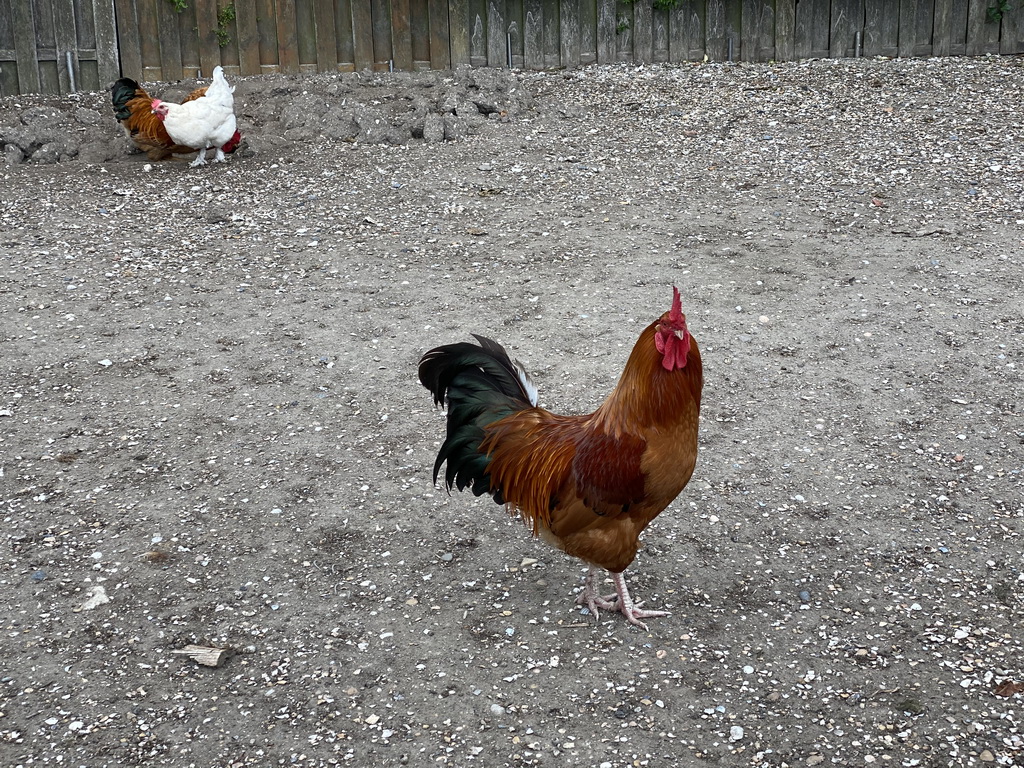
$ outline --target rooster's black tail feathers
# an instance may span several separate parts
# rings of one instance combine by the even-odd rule
[[[493,340],[474,334],[480,345],[465,342],[441,346],[427,352],[419,363],[419,380],[433,395],[436,405],[448,405],[447,434],[435,462],[433,476],[436,483],[442,465],[446,462],[445,483],[448,490],[456,486],[461,491],[470,486],[475,496],[490,492],[498,503],[505,503],[499,492],[490,488],[489,457],[480,450],[486,425],[536,404],[536,392],[522,368],[511,360],[502,346]]]
[[[116,119],[120,121],[129,119],[131,113],[127,107],[127,103],[136,96],[136,92],[139,88],[139,84],[132,79],[125,77],[116,81],[111,88],[111,97]]]

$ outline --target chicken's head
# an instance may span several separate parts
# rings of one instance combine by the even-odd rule
[[[151,111],[162,121],[165,119],[168,113],[168,108],[166,104],[159,99],[153,99],[151,103]]]
[[[681,301],[680,294],[677,288],[673,286],[673,300],[671,309],[663,314],[657,324],[655,335],[655,342],[657,349],[662,355],[662,365],[666,370],[671,371],[684,368],[687,362],[687,358],[690,348],[690,336],[687,328],[685,315],[681,312]]]
[[[237,129],[230,139],[220,149],[226,154],[231,154],[236,150],[242,141],[242,137],[239,131]]]

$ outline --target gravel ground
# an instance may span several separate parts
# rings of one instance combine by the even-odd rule
[[[0,764],[13,766],[534,765],[967,766],[1024,764],[1024,591],[1021,382],[1024,227],[1024,58],[987,58],[721,66],[596,67],[564,73],[249,78],[239,83],[238,113],[248,144],[225,165],[200,168],[129,155],[102,94],[0,100],[0,139],[10,165],[0,172],[0,365],[0,480],[4,525],[0,581]],[[592,410],[612,387],[640,328],[667,308],[673,281],[702,348],[706,375],[700,461],[690,486],[644,535],[645,548],[630,571],[633,593],[673,612],[641,633],[617,616],[588,617],[572,604],[584,566],[542,546],[490,501],[434,489],[429,474],[444,423],[414,373],[425,349],[479,332],[503,341],[533,374],[546,406],[571,413]],[[181,651],[190,644],[225,649],[222,666],[208,668]]]

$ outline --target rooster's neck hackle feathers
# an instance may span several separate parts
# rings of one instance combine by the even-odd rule
[[[666,415],[684,410],[687,403],[694,399],[698,405],[703,381],[700,353],[696,343],[687,333],[684,363],[670,369],[664,365],[665,356],[658,343],[661,321],[656,321],[644,330],[633,349],[616,387],[594,414],[594,420],[617,435],[624,430],[646,429],[661,422]],[[674,334],[668,334],[671,345],[680,341]],[[671,354],[679,354],[683,349],[674,349]]]

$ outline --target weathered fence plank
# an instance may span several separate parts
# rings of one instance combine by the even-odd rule
[[[179,80],[183,78],[183,58],[181,48],[179,18],[174,6],[170,2],[162,1],[157,3],[157,11],[155,19],[158,25],[159,59],[160,79],[166,81]]]
[[[560,0],[559,4],[560,12],[559,39],[559,59],[561,67],[570,68],[579,66],[580,52],[580,17],[579,10],[580,0]]]
[[[337,34],[334,16],[334,0],[314,0],[313,7],[313,15],[315,34],[316,67],[318,71],[337,71]],[[411,57],[407,69],[411,67]],[[402,0],[394,0],[398,3]]]
[[[705,0],[689,0],[687,6],[686,35],[689,41],[689,52],[688,59],[694,61],[703,61],[707,54],[705,36],[706,29],[704,21],[706,17]]]
[[[725,0],[707,0],[706,7],[705,27],[706,31],[705,45],[706,53],[711,61],[726,61],[728,57],[728,46],[726,36]]]
[[[487,0],[487,44],[486,49],[487,65],[491,67],[503,67],[507,66],[505,6],[505,0]]]
[[[651,60],[655,62],[667,62],[669,55],[668,32],[668,10],[660,8],[653,8],[651,16]]]
[[[952,30],[951,34],[950,55],[966,55],[967,24],[969,0],[953,0],[951,26]]]
[[[775,12],[775,58],[781,61],[792,61],[795,57],[795,51],[793,34],[795,25],[796,0],[777,0]]]
[[[742,7],[741,29],[739,37],[741,41],[741,57],[743,61],[763,61],[777,58],[775,50],[775,10],[770,2],[766,0],[744,0]]]
[[[1006,55],[1024,53],[1024,20],[1022,16],[1024,10],[1018,3],[1018,7],[1003,15],[1001,21],[999,48],[999,53]]]
[[[53,7],[49,3],[35,2],[34,18],[36,27],[36,61],[41,89],[46,92],[61,93],[60,76],[57,69],[57,62],[56,35],[54,27]]]
[[[600,65],[616,61],[616,0],[597,0],[597,60]]]
[[[806,2],[796,3],[794,26],[794,54],[797,59],[804,59],[811,57],[813,35],[810,10]]]
[[[410,5],[409,0],[390,0],[391,41],[392,47],[392,68],[407,71],[411,71],[413,67],[413,60]]]
[[[726,59],[730,61],[739,61],[743,54],[744,41],[742,39],[742,5],[734,1],[725,1],[725,26],[726,48]]]
[[[199,42],[198,27],[195,6],[190,6],[183,11],[175,14],[179,51],[177,55],[182,66],[182,77],[196,77],[199,71]],[[225,48],[218,50],[218,59],[224,58]],[[163,0],[166,4],[169,0]]]
[[[469,38],[470,64],[474,66],[487,66],[487,46],[486,27],[487,11],[486,0],[468,0],[469,20]]]
[[[157,22],[156,0],[137,0],[137,21],[140,31],[139,40],[141,56],[141,67],[137,77],[131,76],[136,79],[150,81],[163,79],[160,64],[159,28]]]
[[[863,42],[863,56],[888,56],[893,57],[898,54],[899,14],[899,5],[888,0],[865,0],[865,18]]]
[[[543,0],[543,11],[541,19],[543,28],[542,33],[542,43],[544,54],[544,68],[557,68],[560,64],[559,6],[558,0]]]
[[[978,55],[985,54],[997,54],[999,50],[999,43],[1000,23],[988,21],[988,12],[993,3],[989,0],[973,0],[970,5],[968,31],[975,31],[977,36],[974,48],[974,54]],[[975,13],[980,19],[980,25],[973,20]],[[1020,12],[1012,7],[1008,12],[1002,14]]]
[[[830,31],[830,0],[812,0],[807,9],[807,24],[806,31],[808,36],[806,57],[825,58],[829,57],[830,43],[829,37]],[[808,6],[806,0],[797,5],[798,15],[803,7]]]
[[[914,7],[913,49],[909,55],[914,56],[926,56],[931,54],[932,46],[932,16],[933,0],[916,0]]]
[[[314,18],[313,0],[295,0],[295,24],[296,30],[298,67],[300,72],[316,71],[316,30]]]
[[[244,75],[257,74],[261,73],[260,47],[256,5],[255,0],[234,0],[236,11],[236,24],[240,74]]]
[[[256,12],[256,23],[258,32],[259,48],[258,54],[260,65],[260,72],[266,73],[279,71],[279,58],[278,29],[276,19],[274,0],[255,0]]]
[[[687,34],[686,13],[686,3],[682,0],[669,10],[668,15],[668,61],[673,62],[685,62],[689,55],[689,42]]]
[[[579,0],[579,44],[580,48],[579,63],[583,65],[594,63],[597,59],[597,5],[595,0]]]
[[[487,9],[486,0],[468,0],[469,14],[469,31],[470,65],[475,66],[487,66],[487,44],[486,29]]]
[[[31,3],[22,2],[18,0],[13,0],[13,21],[15,56],[18,72],[18,85],[21,93],[40,91],[40,81],[36,45],[35,20]]]
[[[198,33],[198,64],[203,77],[211,77],[214,68],[221,63],[221,49],[218,42],[218,25],[217,6],[215,0],[198,0],[194,3],[195,9],[195,23]]]
[[[523,0],[506,0],[506,15],[505,19],[508,44],[512,66],[518,68],[522,68],[524,58],[523,27]]]
[[[113,0],[93,0],[93,10],[96,58],[97,64],[97,87],[105,88],[107,84],[115,80],[120,76],[115,15]]]
[[[335,12],[334,17],[336,48],[336,65],[339,70],[350,71],[355,70],[355,44],[353,30],[352,7],[350,0],[335,0]]]
[[[966,54],[970,56],[982,54],[984,48],[984,31],[988,4],[988,0],[969,0],[968,6],[966,44]]]
[[[393,58],[390,11],[388,0],[370,0],[372,24],[373,58],[372,68],[376,70],[386,69]]]
[[[832,0],[831,6],[829,40],[829,56],[833,58],[839,58],[853,54],[855,27],[859,29],[859,24],[855,17],[856,0]]]
[[[903,57],[909,57],[913,55],[916,39],[916,0],[900,0],[900,10],[898,32],[898,56]]]
[[[14,14],[11,8],[11,0],[0,0],[0,96],[14,95],[19,93],[17,58],[15,48]]]
[[[71,92],[71,79],[75,76],[73,72],[69,72],[67,60],[67,52],[72,54],[72,66],[74,68],[77,50],[77,38],[75,30],[75,19],[74,6],[71,0],[54,0],[52,5],[53,13],[53,26],[54,56],[56,67],[56,73],[61,93]]]
[[[120,62],[120,74],[138,80],[143,79],[143,63],[140,39],[140,24],[136,12],[136,2],[132,0],[115,0],[115,12],[117,43]]]
[[[952,0],[935,0],[932,33],[932,51],[935,56],[948,56],[951,50],[952,40],[951,20],[952,16]]]
[[[653,60],[653,6],[645,2],[633,3],[633,34],[632,38],[633,52],[633,60],[640,63],[647,63]]]
[[[415,70],[430,68],[430,36],[429,9],[427,0],[409,0],[409,26],[411,61],[411,68]]]
[[[543,39],[544,26],[543,19],[544,8],[541,0],[524,0],[524,26],[523,31],[524,65],[527,69],[539,70],[545,68],[545,61]]]
[[[373,67],[374,61],[373,39],[370,33],[372,29],[372,16],[370,0],[351,0],[352,25],[355,37],[354,42],[354,66],[357,71]]]
[[[454,45],[449,49],[449,41],[452,37],[448,9],[448,3],[443,0],[429,0],[430,52],[431,66],[435,69],[449,69],[456,63],[466,63],[465,58],[468,50],[464,44],[457,49]],[[460,0],[454,0],[454,5],[463,8],[469,8]],[[455,18],[462,20],[461,14],[456,14]],[[459,57],[458,61],[454,60],[457,52]]]
[[[276,17],[277,25],[278,65],[280,73],[297,73],[299,69],[298,35],[297,30],[295,0],[277,0],[277,13]],[[359,0],[364,2],[368,5],[369,0]],[[368,23],[366,29],[371,28]]]

